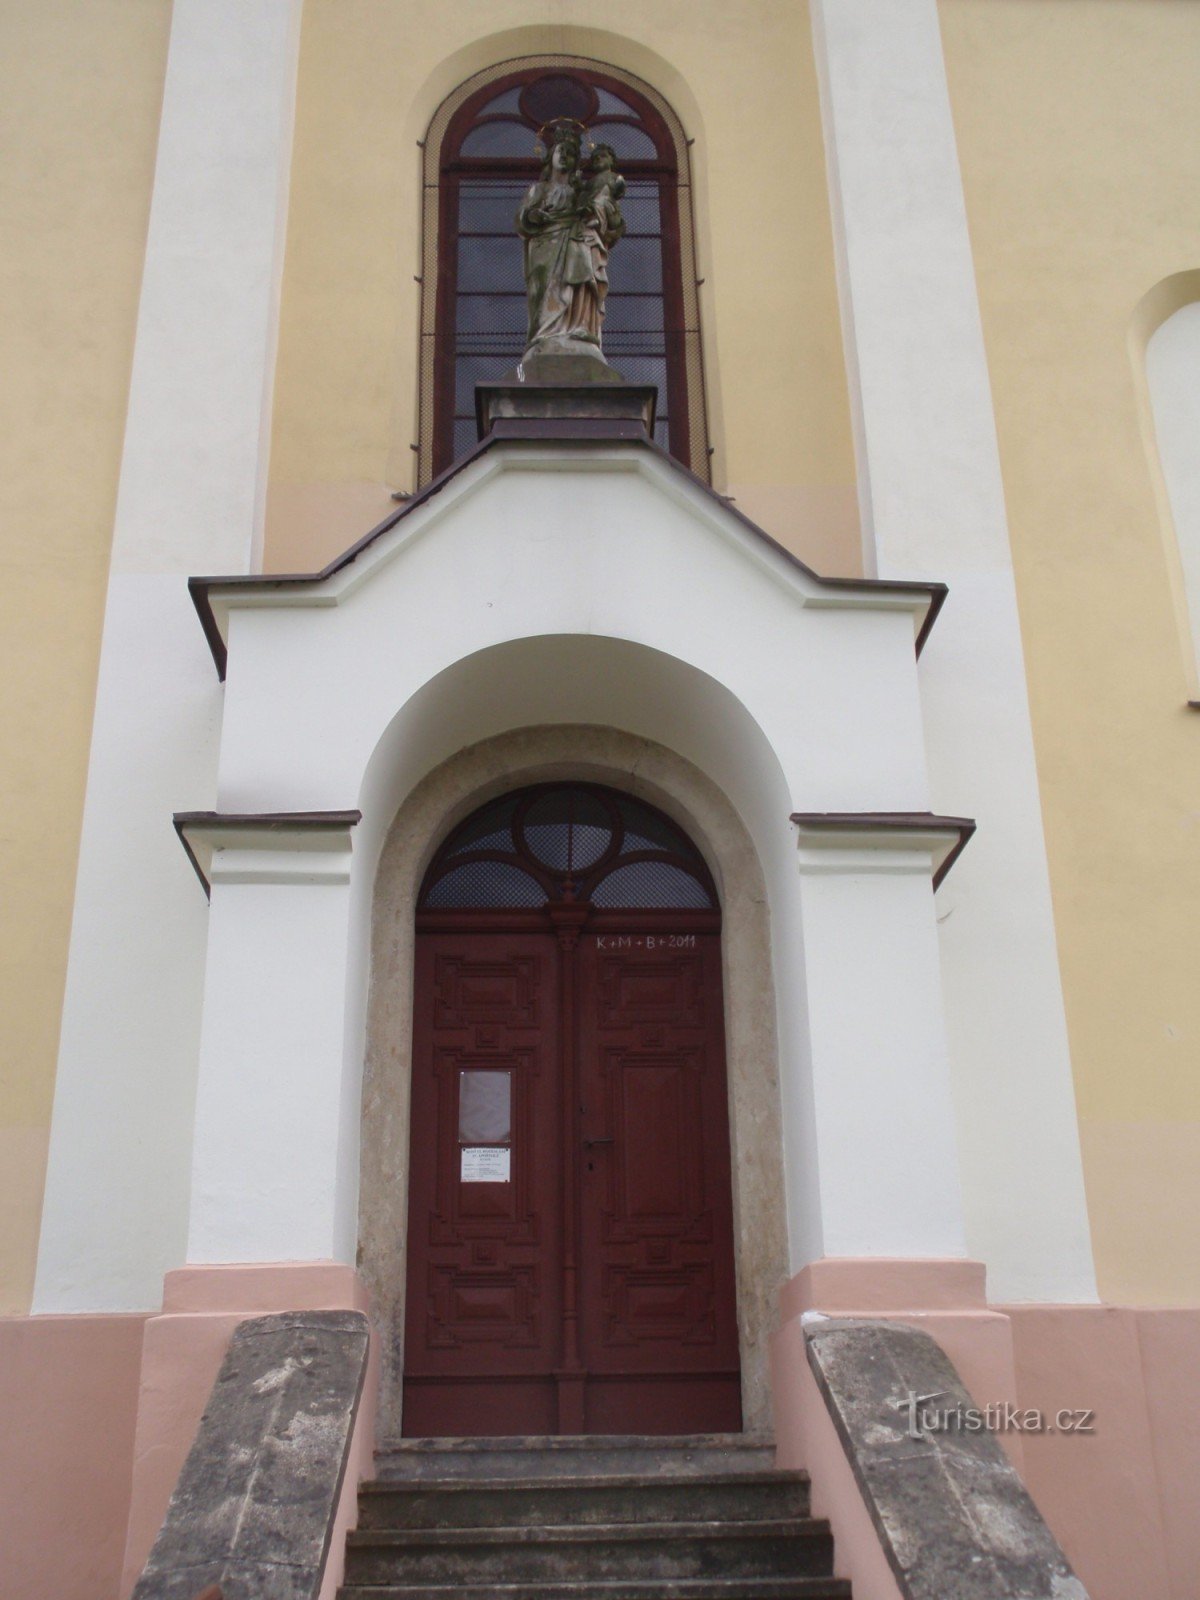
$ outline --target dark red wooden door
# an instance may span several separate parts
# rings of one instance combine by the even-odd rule
[[[602,1433],[676,1433],[737,1430],[741,1424],[719,935],[584,935],[580,942],[579,1056],[584,1158],[581,1189],[581,1341],[588,1430]]]
[[[677,1433],[737,1430],[741,1419],[718,901],[715,883],[698,849],[674,821],[639,799],[596,784],[543,784],[500,796],[467,817],[444,842],[425,875],[418,903],[404,1379],[404,1429],[410,1436],[563,1433]]]
[[[403,1428],[409,1436],[571,1432],[668,1433],[736,1430],[741,1425],[719,934],[580,933],[578,911],[544,933],[438,932],[418,936]]]
[[[557,1384],[562,1325],[561,1177],[558,1168],[560,1088],[558,1069],[558,940],[547,933],[420,935],[416,953],[411,1159],[405,1349],[404,1428],[409,1436],[549,1433],[557,1431]],[[479,1180],[476,1151],[509,1151],[508,1181]]]

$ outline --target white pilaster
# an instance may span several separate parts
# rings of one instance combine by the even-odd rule
[[[298,55],[300,0],[175,0],[114,537],[113,572],[245,572],[259,566]]]
[[[881,577],[936,578],[948,582],[951,594],[921,664],[933,803],[978,817],[979,836],[938,899],[941,950],[970,1252],[988,1262],[990,1291],[999,1299],[1090,1300],[1095,1292],[1075,1109],[1003,489],[969,237],[935,0],[813,0],[813,16],[857,453],[867,570]]]
[[[345,1159],[358,1140],[343,1138],[343,1107],[357,1117],[358,1083],[344,1093],[343,1073],[350,907],[351,825],[283,828],[248,822],[210,837],[212,898],[196,1110],[187,1259],[192,1263],[354,1260],[357,1162]]]
[[[255,563],[261,524],[298,46],[299,0],[175,0],[117,505],[59,1056],[34,1307],[39,1312],[139,1309],[158,1303],[163,1273],[184,1261],[188,1210],[187,1171],[195,1088],[206,922],[203,897],[171,832],[172,810],[213,802],[221,696],[187,596],[186,577],[195,571],[249,571]]]
[[[967,1252],[930,877],[957,834],[883,828],[870,832],[800,827],[799,854],[813,1101],[817,1142],[823,1255],[832,1256],[956,1257]]]

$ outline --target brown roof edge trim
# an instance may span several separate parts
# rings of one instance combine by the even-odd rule
[[[177,812],[173,814],[174,830],[204,890],[207,899],[211,899],[211,885],[187,836],[187,828],[202,827],[214,830],[256,827],[269,831],[296,829],[340,831],[357,825],[363,818],[360,810],[350,809],[341,811],[281,813],[223,813],[212,811]]]
[[[447,468],[319,571],[304,573],[280,573],[209,575],[189,577],[188,586],[212,653],[220,681],[226,681],[228,651],[212,608],[211,590],[220,587],[258,588],[303,586],[323,582],[354,561],[359,554],[412,512],[432,499],[437,493],[490,448],[494,441],[490,436],[476,444]]]
[[[191,576],[188,580],[188,589],[216,666],[219,681],[224,682],[226,678],[228,661],[227,645],[218,625],[212,608],[209,592],[213,580]]]
[[[826,828],[832,831],[896,831],[957,833],[957,841],[933,875],[932,886],[934,890],[938,888],[962,853],[977,827],[975,819],[940,815],[929,812],[903,812],[899,813],[793,813],[790,818],[793,823],[811,828]]]
[[[431,499],[470,465],[498,444],[515,445],[545,443],[547,435],[503,437],[492,431],[349,548],[317,572],[285,574],[239,574],[189,577],[189,588],[222,682],[227,674],[227,649],[212,609],[211,589],[231,587],[243,589],[313,585],[326,580],[353,562],[365,549]],[[816,572],[696,474],[651,439],[639,425],[634,432],[617,440],[608,432],[600,436],[591,431],[595,425],[582,419],[576,427],[568,423],[553,435],[563,442],[595,447],[619,441],[654,454],[789,563],[821,587],[854,591],[923,594],[928,597],[928,609],[914,644],[918,657],[949,591],[946,583],[864,578],[832,578]]]
[[[915,642],[915,653],[919,659],[929,635],[938,617],[950,590],[945,583],[937,582],[924,586],[930,594],[930,605]]]
[[[189,861],[203,889],[207,900],[211,900],[211,885],[202,868],[186,832],[187,818],[193,814],[177,813],[173,818],[175,831]]]
[[[828,577],[817,572],[750,518],[733,503],[653,440],[646,438],[645,446],[709,497],[719,502],[728,514],[770,546],[788,562],[822,587],[873,592],[923,593],[929,597],[929,607],[915,642],[915,652],[919,655],[949,592],[947,584],[934,581]]]

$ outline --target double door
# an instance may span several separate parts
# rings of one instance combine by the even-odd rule
[[[418,934],[404,1373],[404,1432],[411,1436],[583,1433],[681,1433],[737,1430],[741,1418],[719,934],[596,930],[566,907],[543,931],[445,931]]]

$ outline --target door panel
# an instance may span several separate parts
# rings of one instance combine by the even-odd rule
[[[590,1432],[668,1433],[737,1430],[741,1424],[719,933],[661,936],[589,933],[557,913],[559,932],[423,932],[417,939],[404,1423],[408,1435]]]
[[[548,935],[445,934],[417,940],[408,1283],[405,1352],[405,1430],[411,1434],[553,1431],[557,1410],[553,1372],[560,1338],[561,1290],[558,1175],[557,941]],[[502,1141],[497,1116],[503,1093],[480,1091],[479,1073],[508,1076],[509,1135]],[[507,1150],[508,1181],[475,1181],[481,1168],[502,1173]]]
[[[581,1331],[583,1363],[589,1374],[588,1416],[597,1431],[719,1431],[741,1427],[719,935],[670,939],[585,935],[580,944],[580,1087],[585,1143],[581,1207]]]

